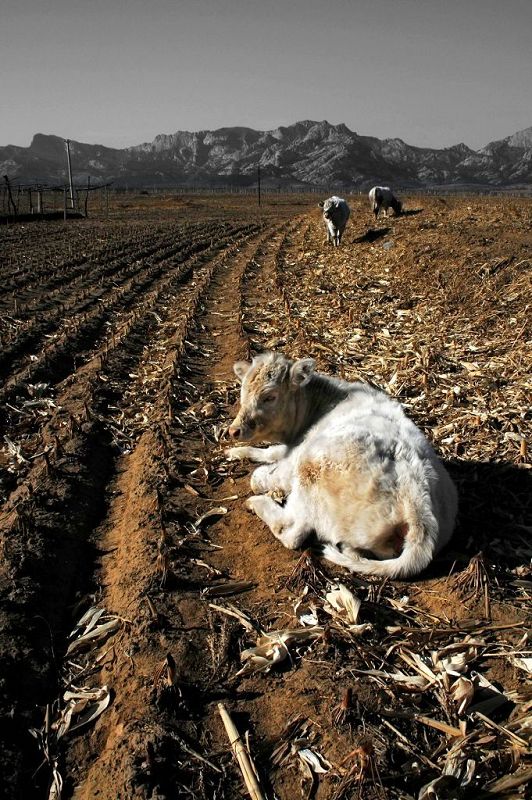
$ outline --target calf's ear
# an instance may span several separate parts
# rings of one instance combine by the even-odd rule
[[[242,383],[252,364],[245,361],[236,361],[233,366],[233,370],[239,382]]]
[[[320,201],[318,204],[319,207],[322,208],[324,207],[324,201]]]
[[[291,388],[294,390],[303,386],[308,383],[315,367],[315,360],[310,358],[306,358],[295,361],[290,370],[290,380]]]

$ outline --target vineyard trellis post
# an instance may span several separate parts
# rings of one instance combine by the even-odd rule
[[[74,194],[72,173],[70,151],[70,142],[69,138],[64,140],[66,147],[68,172],[70,195],[71,209],[74,210],[75,206]]]

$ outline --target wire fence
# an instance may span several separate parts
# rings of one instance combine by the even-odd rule
[[[109,184],[101,185],[91,185],[90,178],[85,186],[76,185],[71,188],[67,185],[50,185],[38,183],[12,183],[6,175],[0,190],[0,217],[4,220],[19,220],[37,218],[75,217],[88,216],[90,208],[97,208],[101,211],[108,207],[109,199]]]
[[[4,175],[4,183],[0,187],[0,220],[5,221],[44,218],[88,217],[90,212],[106,215],[114,199],[124,195],[165,196],[179,196],[192,195],[209,196],[238,195],[257,197],[259,189],[256,183],[244,186],[225,184],[214,186],[185,185],[144,187],[106,184],[93,185],[88,178],[86,185],[58,185],[54,186],[35,183],[13,183]],[[426,187],[394,185],[394,192],[399,196],[444,196],[461,198],[485,196],[492,197],[532,197],[532,186],[498,187],[467,185],[443,185]],[[346,196],[367,196],[368,188],[328,185],[307,186],[295,183],[274,185],[266,183],[260,186],[260,195],[271,198],[284,195],[304,195],[329,196],[335,193]]]

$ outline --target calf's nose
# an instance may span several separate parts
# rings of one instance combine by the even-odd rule
[[[240,438],[241,434],[241,428],[237,426],[230,426],[228,430],[229,436],[233,439],[237,440]]]

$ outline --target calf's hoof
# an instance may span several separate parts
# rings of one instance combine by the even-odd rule
[[[247,449],[244,447],[230,447],[225,450],[224,454],[227,460],[232,461],[242,460],[246,457],[244,451]]]
[[[262,496],[259,495],[255,495],[248,498],[245,503],[245,506],[248,511],[256,513],[256,506],[262,501]]]

